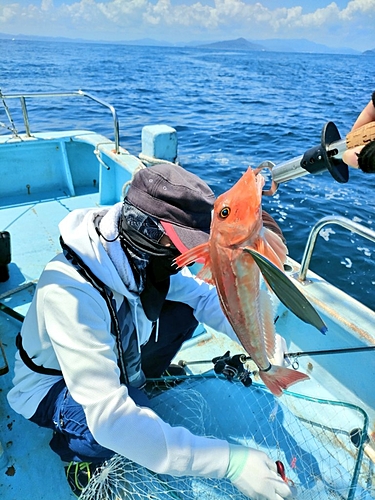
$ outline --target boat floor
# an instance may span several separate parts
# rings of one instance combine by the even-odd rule
[[[13,361],[16,349],[15,344],[15,337],[20,329],[21,323],[4,312],[0,312],[0,338],[4,347],[10,370],[7,374],[0,377],[0,440],[4,448],[4,455],[0,460],[0,497],[9,500],[19,500],[19,498],[59,499],[75,498],[64,477],[63,462],[49,449],[48,445],[52,431],[40,428],[14,412],[7,403],[6,396],[12,385],[13,369]],[[0,228],[11,233],[12,262],[9,266],[10,279],[4,283],[0,283],[0,303],[21,315],[25,315],[33,296],[34,286],[46,263],[55,255],[60,252],[58,241],[58,224],[66,214],[76,208],[96,206],[98,197],[96,192],[76,197],[67,197],[62,194],[59,199],[44,192],[42,200],[34,199],[0,211]]]

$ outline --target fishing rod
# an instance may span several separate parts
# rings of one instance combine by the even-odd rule
[[[283,354],[285,359],[292,358],[307,356],[325,355],[332,354],[345,354],[355,352],[363,352],[368,351],[375,350],[375,345],[373,346],[351,347],[346,348],[332,349],[321,350],[303,351],[292,352]],[[190,361],[180,360],[178,364],[182,366],[201,364],[214,363],[223,357],[217,357],[217,358],[201,360]],[[251,356],[243,354],[239,354],[232,357],[238,356],[239,360],[243,363],[247,361],[252,360]]]
[[[363,346],[361,347],[353,347],[333,349],[322,350],[308,351],[302,351],[291,353],[285,353],[284,358],[307,356],[319,355],[334,354],[344,354],[354,352],[359,352],[375,350],[375,346]]]
[[[375,346],[364,346],[360,347],[354,347],[333,349],[319,350],[306,351],[302,351],[291,353],[284,353],[284,359],[289,360],[293,369],[297,370],[299,367],[298,358],[305,356],[315,356],[333,354],[333,355],[338,354],[348,354],[358,352],[366,352],[370,351],[375,350]]]
[[[375,122],[369,123],[349,133],[342,140],[336,125],[330,121],[323,126],[320,144],[309,149],[302,155],[277,165],[270,161],[264,161],[257,167],[256,171],[258,172],[267,167],[271,172],[271,185],[270,189],[263,191],[263,195],[272,196],[277,191],[279,184],[309,174],[317,174],[328,170],[335,180],[340,183],[346,183],[349,179],[349,171],[348,166],[343,162],[342,157],[343,153],[348,149],[367,144],[375,139]]]
[[[231,356],[229,350],[223,355],[210,359],[189,361],[183,360],[178,360],[178,365],[184,367],[191,365],[204,364],[213,364],[215,373],[218,374],[222,374],[230,381],[237,377],[247,388],[252,384],[251,375],[256,372],[250,372],[243,367],[247,361],[252,360],[251,356],[244,354],[238,354]],[[375,345],[371,346],[351,347],[344,348],[319,350],[290,352],[284,354],[284,359],[289,360],[293,369],[297,370],[299,368],[298,357],[311,356],[343,354],[347,354],[357,352],[363,352],[375,350]]]

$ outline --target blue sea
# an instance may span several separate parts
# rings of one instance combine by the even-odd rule
[[[110,44],[97,44],[0,40],[0,87],[3,93],[65,91],[83,90],[113,105],[119,116],[121,145],[134,154],[141,152],[141,127],[151,124],[167,123],[178,131],[180,164],[203,178],[218,195],[235,183],[249,165],[255,167],[266,159],[277,164],[300,155],[320,142],[321,131],[326,121],[334,121],[343,137],[349,132],[354,121],[375,88],[375,72],[374,57],[362,55],[344,55],[227,51],[192,48],[147,47]],[[264,197],[264,206],[278,221],[287,239],[290,256],[297,260],[301,259],[309,231],[316,222],[327,215],[342,215],[375,230],[375,177],[351,169],[349,183],[340,184],[333,180],[328,172],[316,176],[308,175],[280,185],[275,197]],[[375,244],[336,226],[325,228],[319,237],[311,264],[311,269],[375,310]],[[98,132],[113,137],[113,129],[110,113],[105,109],[78,99],[53,100],[42,108],[43,101],[33,101],[28,105],[32,130],[45,129],[52,123],[54,129],[95,127]],[[19,115],[13,109],[16,101],[7,101],[13,118],[20,124]],[[0,105],[0,123],[8,124],[8,118]],[[0,133],[6,133],[6,129],[0,127]]]

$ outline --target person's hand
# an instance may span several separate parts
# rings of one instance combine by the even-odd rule
[[[277,473],[276,463],[269,458],[264,452],[251,448],[230,444],[230,457],[228,469],[226,476],[237,489],[252,500],[279,500],[292,498],[292,493],[289,487]]]
[[[365,146],[359,146],[345,151],[343,155],[343,161],[348,165],[362,170],[367,173],[371,173],[375,172],[375,141],[371,141]],[[362,126],[375,121],[375,91],[372,96],[372,99],[363,110],[352,127],[352,131],[354,131]]]

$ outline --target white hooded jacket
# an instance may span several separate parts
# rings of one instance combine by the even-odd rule
[[[137,406],[129,396],[126,386],[121,384],[114,338],[111,334],[111,319],[106,303],[99,293],[85,280],[65,258],[62,254],[58,254],[46,267],[40,278],[35,294],[21,331],[24,349],[37,365],[61,370],[67,386],[74,400],[83,406],[89,429],[98,443],[156,472],[174,475],[192,475],[221,478],[226,474],[229,458],[229,446],[226,441],[196,436],[181,427],[172,427],[156,415],[151,409]],[[59,227],[62,237],[67,245],[78,254],[95,275],[112,290],[118,309],[124,299],[128,300],[137,332],[139,345],[146,343],[151,333],[152,324],[145,315],[138,294],[129,290],[125,285],[95,230],[94,220],[99,210],[74,210],[62,221]],[[167,299],[190,304],[197,319],[234,338],[234,333],[222,312],[215,289],[192,276],[187,268],[172,277]],[[11,407],[26,418],[32,417],[41,401],[58,378],[34,372],[25,366],[17,352],[15,368],[14,386],[7,396]]]

